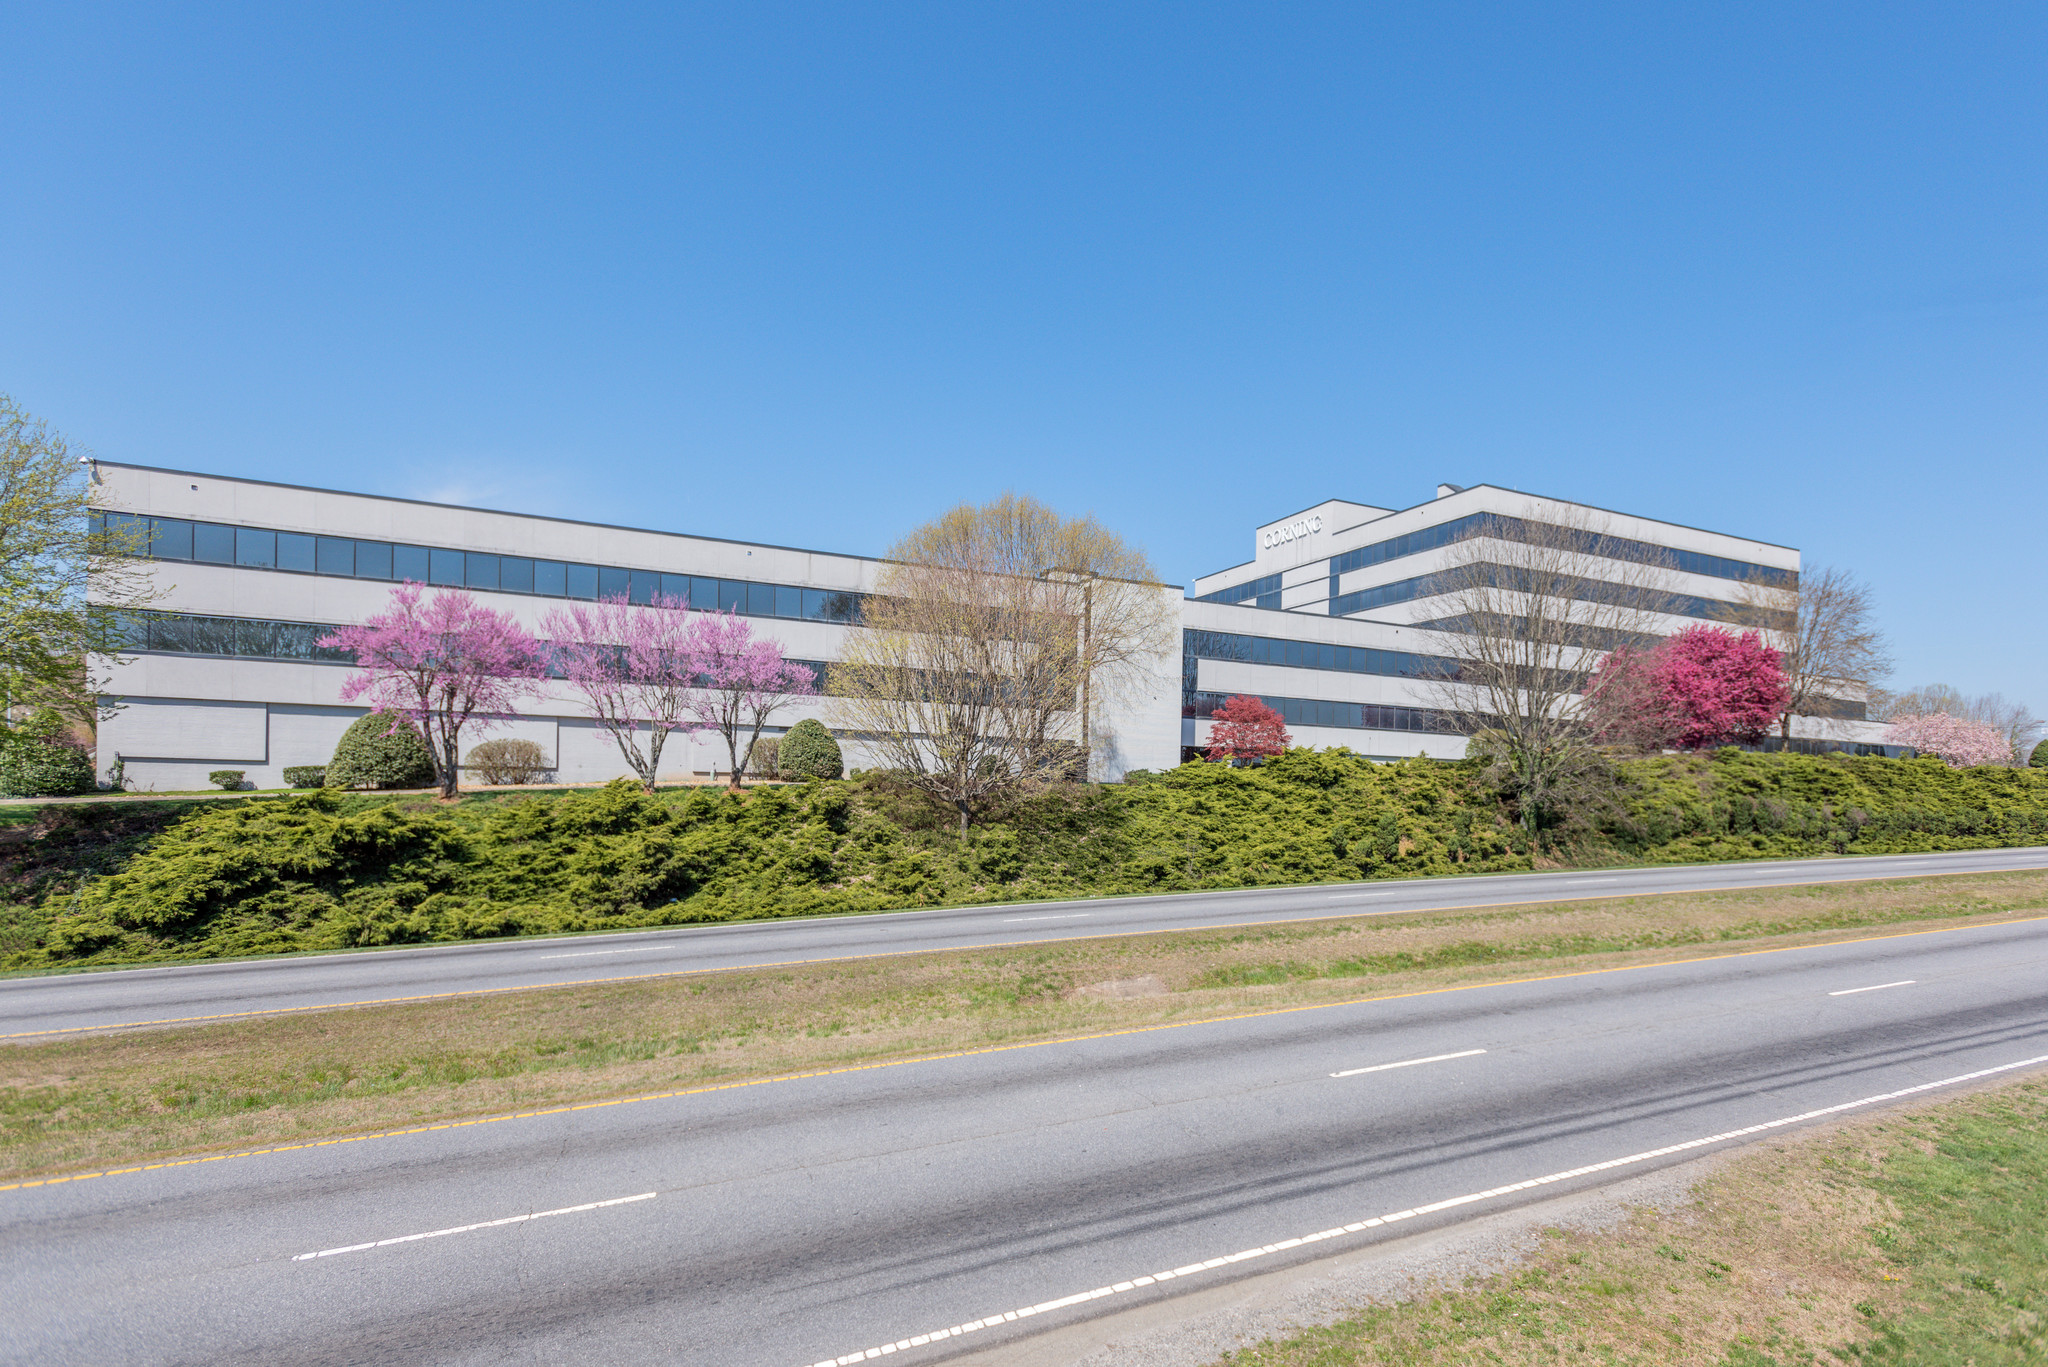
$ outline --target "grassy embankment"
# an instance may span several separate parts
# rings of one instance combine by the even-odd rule
[[[1938,762],[1737,753],[1648,759],[1621,764],[1615,789],[1569,828],[1528,838],[1473,764],[1373,764],[1343,752],[1294,751],[1257,770],[1193,764],[1131,784],[1070,787],[1016,804],[960,837],[945,816],[873,779],[758,789],[741,797],[696,787],[646,797],[628,785],[574,792],[477,794],[452,805],[372,794],[52,807],[0,836],[0,964],[15,971],[896,908],[1556,867],[1954,849],[2048,843],[2048,771],[1946,768]]]
[[[2048,873],[2013,873],[1558,903],[1099,939],[561,987],[36,1041],[0,1048],[0,1169],[11,1175],[129,1164],[171,1154],[245,1147],[600,1099],[724,1085],[756,1079],[1264,1011],[2048,914]],[[1089,984],[1151,975],[1166,989],[1157,995],[1109,1001],[1075,993]]]
[[[1433,1364],[1637,1363],[1737,1367],[1835,1362],[1928,1367],[1995,1367],[2048,1361],[2048,1082],[2028,1082],[1778,1142],[1735,1157],[1697,1186],[1693,1204],[1666,1215],[1639,1210],[1621,1227],[1597,1234],[1550,1231],[1539,1251],[1514,1271],[1361,1311],[1343,1322],[1226,1355],[1218,1367],[1422,1367]]]

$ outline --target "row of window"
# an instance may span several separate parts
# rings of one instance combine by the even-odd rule
[[[354,665],[357,661],[351,652],[319,644],[338,629],[334,625],[153,612],[127,615],[124,622],[124,649],[131,651]],[[824,661],[792,660],[794,664],[810,669],[821,687],[828,667]]]
[[[1492,585],[1512,590],[1523,571],[1513,566],[1484,565],[1459,567],[1457,571],[1442,571],[1349,592],[1330,599],[1328,610],[1331,616],[1348,616],[1371,609],[1452,591],[1470,570],[1484,571]],[[1748,605],[1694,595],[1641,590],[1600,580],[1579,579],[1574,597],[1587,601],[1612,602],[1619,596],[1641,594],[1644,608],[1667,614],[1716,621],[1744,622],[1761,615]],[[1760,614],[1779,626],[1787,614],[1780,611]]]
[[[94,513],[105,529],[132,533],[154,558],[383,581],[411,581],[432,585],[585,600],[622,596],[644,605],[659,596],[685,601],[692,609],[730,611],[753,616],[845,623],[860,621],[865,594],[614,567],[116,513]]]
[[[1288,725],[1396,731],[1435,734],[1457,733],[1454,714],[1433,709],[1260,695],[1260,700],[1280,714]],[[1193,692],[1184,698],[1183,717],[1209,719],[1232,695],[1214,692]]]
[[[1330,597],[1338,597],[1338,575],[1481,536],[1528,542],[1540,524],[1550,536],[1563,529],[1494,513],[1477,513],[1344,552],[1329,559]],[[1572,546],[1585,554],[1644,564],[1662,564],[1683,572],[1785,588],[1797,587],[1797,572],[1730,558],[1574,529],[1566,533]],[[1203,596],[1202,601],[1234,603],[1274,596],[1273,602],[1258,601],[1259,607],[1277,607],[1281,576],[1273,575]]]
[[[1184,655],[1188,657],[1407,678],[1434,677],[1456,673],[1457,661],[1448,658],[1414,653],[1290,640],[1243,634],[1191,629],[1184,631]]]
[[[1278,608],[1280,604],[1280,593],[1282,586],[1282,574],[1273,574],[1203,596],[1198,601],[1232,604],[1257,599],[1255,606],[1263,608]]]

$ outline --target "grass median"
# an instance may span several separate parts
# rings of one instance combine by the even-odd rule
[[[1183,1022],[1241,1013],[2048,914],[2048,872],[2022,872],[1529,905],[1120,937],[600,983],[28,1041],[0,1050],[0,1175],[13,1178],[442,1120]],[[1128,998],[1087,990],[1107,982],[1144,985]]]
[[[1696,1186],[1691,1204],[1667,1213],[1638,1210],[1621,1226],[1595,1233],[1548,1231],[1542,1247],[1513,1271],[1360,1311],[1337,1323],[1227,1354],[1217,1367],[1430,1367],[1454,1364],[1646,1363],[1741,1367],[1802,1363],[1916,1364],[1925,1367],[1988,1367],[2048,1361],[2048,1081],[2025,1082],[1761,1147],[1733,1158]]]

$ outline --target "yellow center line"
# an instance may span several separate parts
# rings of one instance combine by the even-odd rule
[[[1794,945],[1553,974],[1374,995],[1333,1002],[1281,1007],[1036,1041],[1005,1044],[704,1085],[682,1089],[347,1136],[22,1181],[0,1186],[0,1193],[96,1179],[431,1133],[791,1082],[1046,1047],[1120,1038],[1164,1031],[1491,988],[1549,982],[1814,949],[1824,949],[1978,929],[1982,925],[1949,927],[1870,936],[1818,945]],[[2046,915],[1988,924],[2026,924],[2048,920]]]
[[[1332,915],[1328,913],[1233,922],[1124,931],[1107,931],[962,945],[871,952],[737,965],[659,971],[554,982],[521,984],[339,1002],[265,1008],[213,1014],[131,1021],[0,1034],[0,1040],[22,1039],[322,1011],[578,986],[847,962],[895,957],[1013,948],[1080,940],[1236,930],[1311,922],[1576,902],[1622,901],[1642,897],[1694,895],[1935,877],[1957,877],[2042,870],[1972,870],[1800,880],[1782,883],[1729,885],[1719,887],[1649,890],[1609,896],[1564,895]],[[1308,888],[1353,890],[1360,885],[1302,885],[1281,889],[1247,889],[1248,894],[1262,891],[1295,892]]]

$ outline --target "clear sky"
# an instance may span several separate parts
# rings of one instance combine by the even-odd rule
[[[1408,507],[1442,482],[1502,484],[1796,546],[1872,580],[1901,661],[1893,682],[2004,691],[2048,713],[2048,9],[2038,4],[1668,6],[751,3],[718,7],[18,4],[6,11],[8,90],[0,120],[0,387],[105,458],[872,554],[943,507],[1014,488],[1106,519],[1179,581],[1249,558],[1253,525],[1329,497]]]

